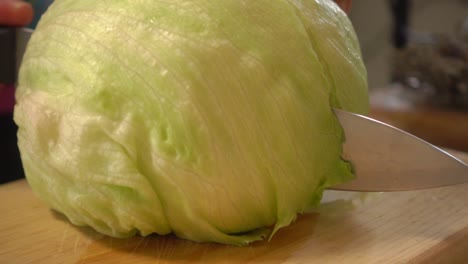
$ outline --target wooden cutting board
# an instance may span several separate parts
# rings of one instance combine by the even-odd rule
[[[180,263],[196,262],[205,263],[245,263],[251,262],[274,263],[452,263],[468,263],[468,184],[427,190],[389,193],[363,193],[327,191],[318,212],[300,216],[294,224],[281,230],[269,241],[257,242],[245,247],[238,247],[214,244],[199,244],[169,236],[134,237],[129,239],[113,239],[97,233],[89,228],[72,226],[63,216],[48,209],[32,192],[25,179],[0,186],[0,210],[3,214],[0,218],[0,263]],[[468,154],[458,154],[463,159],[468,161]]]

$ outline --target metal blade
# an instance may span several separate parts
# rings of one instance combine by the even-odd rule
[[[336,114],[345,132],[346,140],[344,144],[343,158],[352,162],[356,175],[356,179],[344,184],[334,186],[329,189],[360,191],[397,191],[423,189],[459,184],[468,182],[468,168],[467,164],[444,151],[408,133],[384,123],[364,116],[335,109]]]
[[[18,74],[22,59],[28,42],[33,32],[33,30],[28,28],[20,28],[16,30],[16,76],[18,76]]]

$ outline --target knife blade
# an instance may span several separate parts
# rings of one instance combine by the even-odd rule
[[[26,46],[33,31],[32,29],[26,28],[2,27],[0,25],[0,58],[2,58],[0,61],[0,83],[13,85],[16,81],[20,65]]]
[[[0,84],[6,85],[10,85],[14,84],[16,78],[14,66],[15,64],[15,50],[16,46],[15,33],[15,29],[10,27],[6,27],[0,26]]]
[[[16,64],[15,66],[16,76],[18,76],[19,69],[25,50],[31,36],[33,32],[33,30],[29,28],[20,28],[16,30]]]
[[[468,182],[468,168],[467,164],[446,152],[408,133],[384,123],[365,116],[347,112],[342,110],[333,109],[345,132],[345,141],[343,145],[343,159],[350,161],[356,176],[354,180],[346,183],[334,186],[328,189],[355,191],[404,191],[439,187],[464,183]],[[19,65],[28,41],[33,31],[28,29],[18,29],[17,34],[17,65]]]
[[[400,191],[432,188],[465,183],[468,182],[468,168],[467,164],[441,149],[417,137],[397,128],[368,117],[335,109],[336,114],[345,132],[345,141],[343,145],[343,159],[351,161],[357,179],[331,188],[338,190],[367,191]]]

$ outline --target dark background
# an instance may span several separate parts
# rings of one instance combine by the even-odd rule
[[[1,114],[0,117],[0,169],[1,167],[0,176],[0,184],[20,178],[25,176],[24,175],[17,145],[16,134],[17,128],[13,121],[12,114]]]

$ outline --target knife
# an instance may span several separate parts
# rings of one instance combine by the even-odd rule
[[[18,73],[20,64],[28,42],[33,30],[28,28],[21,28],[17,29],[13,27],[0,27],[0,84],[14,84]]]
[[[15,66],[14,68],[16,58],[15,57],[16,44],[15,37],[15,32],[14,28],[8,27],[0,27],[0,83],[5,85],[10,84],[10,85],[14,83],[16,77],[15,74]]]
[[[400,191],[432,188],[465,183],[468,182],[468,168],[467,164],[446,152],[408,133],[384,123],[365,116],[352,113],[337,109],[333,109],[345,133],[345,141],[343,145],[343,159],[351,162],[356,178],[349,182],[331,187],[328,189],[355,191]],[[25,28],[16,30],[16,65],[19,65],[27,43],[33,31]]]
[[[432,188],[465,183],[468,182],[468,168],[467,164],[441,149],[417,137],[399,129],[368,117],[335,109],[336,114],[345,132],[345,141],[343,145],[343,159],[351,161],[357,179],[333,187],[330,189],[341,190],[366,191],[399,191]]]

